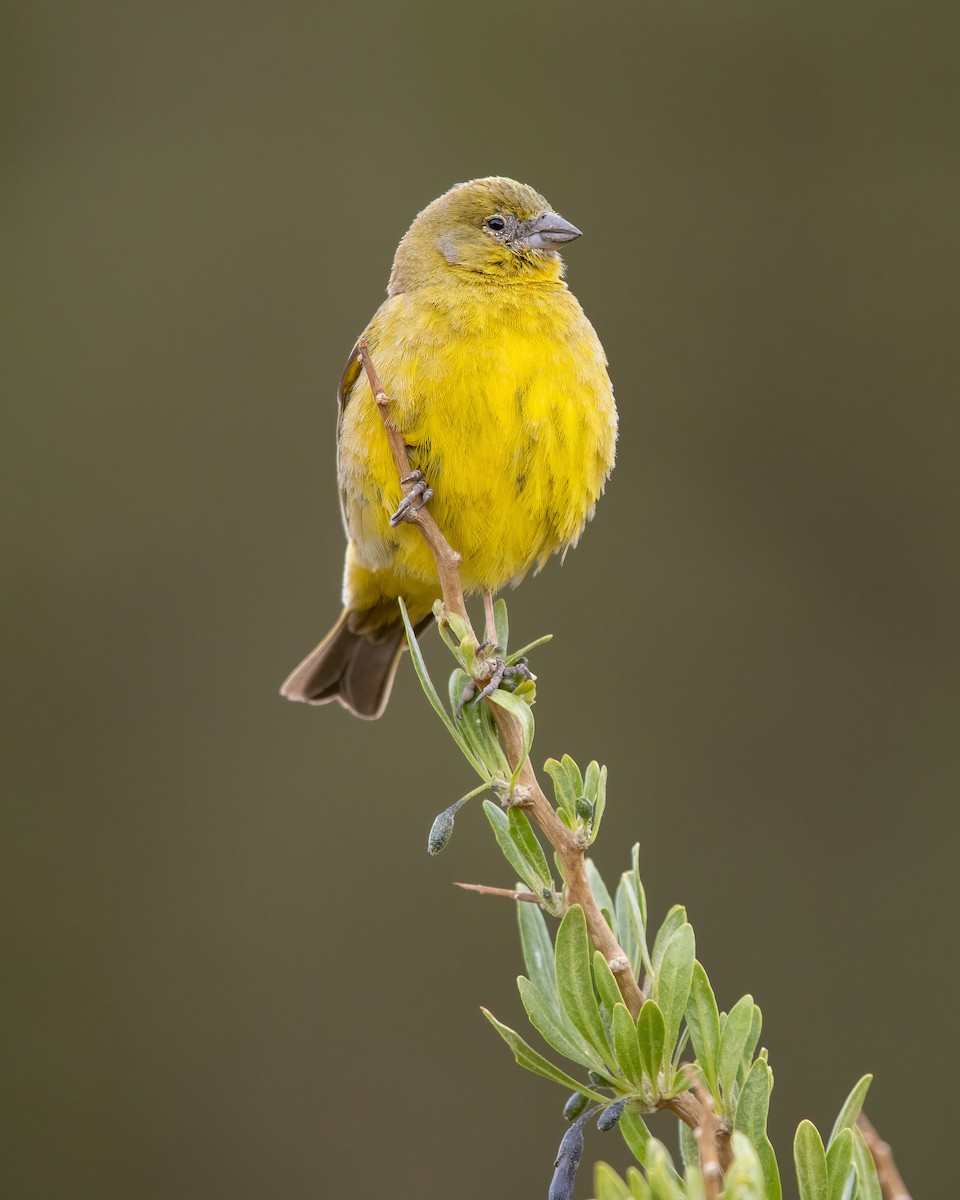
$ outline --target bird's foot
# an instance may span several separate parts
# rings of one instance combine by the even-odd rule
[[[466,704],[471,702],[475,705],[491,695],[502,686],[507,686],[508,690],[513,690],[509,684],[535,679],[524,658],[509,666],[500,655],[499,648],[488,642],[484,642],[479,648],[481,652],[488,647],[495,652],[493,657],[481,656],[481,665],[487,668],[482,679],[470,678],[465,685],[454,715],[459,719]]]
[[[402,485],[412,484],[397,509],[390,518],[389,523],[391,527],[395,527],[401,523],[413,519],[413,515],[426,505],[432,498],[434,494],[433,489],[429,487],[422,472],[415,469],[411,474],[401,481]]]

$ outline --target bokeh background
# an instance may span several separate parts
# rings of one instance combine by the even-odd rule
[[[793,1128],[807,1114],[826,1130],[851,1083],[866,1069],[877,1073],[869,1108],[917,1195],[943,1195],[956,1178],[947,1127],[955,1087],[958,522],[956,6],[699,3],[124,3],[8,4],[4,37],[4,534],[4,1004],[0,1192],[17,1200],[297,1200],[309,1196],[543,1196],[562,1127],[559,1090],[516,1069],[477,1007],[517,1024],[519,952],[510,905],[455,892],[451,879],[511,883],[478,807],[465,809],[442,859],[424,854],[431,817],[473,784],[403,668],[389,713],[375,726],[280,701],[279,682],[336,617],[342,545],[334,470],[334,388],[346,351],[382,297],[394,246],[418,209],[458,179],[499,172],[531,182],[586,233],[568,252],[569,279],[606,344],[622,416],[618,470],[581,547],[512,597],[515,636],[556,635],[539,655],[538,759],[564,752],[609,764],[612,796],[596,860],[615,879],[638,838],[653,912],[684,900],[722,1005],[749,989],[761,1004],[777,1082],[771,1127],[788,1177]],[[592,1140],[587,1155],[626,1161],[613,1135]]]

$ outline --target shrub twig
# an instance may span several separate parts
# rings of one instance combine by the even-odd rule
[[[874,1160],[879,1180],[885,1200],[912,1200],[896,1165],[890,1145],[883,1139],[864,1113],[860,1113],[857,1123]]]
[[[628,1011],[635,1020],[645,999],[628,958],[606,921],[593,894],[586,871],[584,848],[561,820],[540,785],[530,759],[523,755],[523,734],[517,721],[501,707],[488,701],[508,761],[515,763],[524,757],[515,790],[526,813],[532,817],[556,852],[564,873],[567,906],[579,905],[583,910],[590,939],[608,963]],[[447,611],[462,617],[479,645],[467,612],[460,574],[461,557],[447,541],[426,506],[409,511],[405,519],[418,527],[435,559],[443,603]],[[364,338],[358,340],[356,351],[370,386],[385,427],[402,486],[412,473],[403,436],[391,419],[391,401],[381,383]],[[704,1119],[702,1102],[690,1091],[661,1100],[661,1106],[671,1111],[691,1129],[701,1129]],[[715,1117],[717,1150],[722,1168],[728,1165],[730,1152],[729,1128]]]
[[[694,1129],[694,1135],[697,1141],[700,1159],[700,1168],[704,1183],[705,1200],[721,1200],[722,1173],[718,1155],[720,1146],[729,1146],[729,1130],[722,1130],[716,1114],[714,1099],[700,1081],[693,1067],[687,1065],[684,1069],[691,1086],[691,1090],[700,1102],[701,1109],[700,1122]]]
[[[518,901],[540,904],[540,897],[529,891],[521,891],[492,886],[455,881],[453,885],[464,890],[475,892],[481,894],[499,896]]]

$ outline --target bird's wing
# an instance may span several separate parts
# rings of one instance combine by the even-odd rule
[[[351,391],[361,372],[361,364],[358,354],[359,339],[351,351],[350,356],[341,374],[337,390],[338,415],[337,424],[338,479],[340,474],[339,467],[339,446],[343,422],[343,416]],[[351,536],[347,516],[346,499],[342,483],[339,490],[341,514],[343,525],[348,538]]]

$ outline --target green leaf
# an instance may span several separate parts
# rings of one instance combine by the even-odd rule
[[[651,1193],[646,1180],[640,1171],[631,1166],[626,1171],[626,1180],[630,1189],[631,1200],[652,1200]],[[689,1200],[695,1200],[692,1195]],[[703,1198],[695,1198],[701,1200]]]
[[[594,950],[593,959],[594,979],[601,1003],[606,1009],[611,1018],[614,1009],[623,999],[615,977],[602,953]]]
[[[610,1066],[614,1065],[601,1020],[593,984],[590,949],[584,912],[578,904],[567,910],[558,930],[555,949],[557,989],[563,1010],[570,1021]]]
[[[678,1184],[680,1179],[669,1153],[664,1145],[650,1134],[643,1118],[635,1105],[628,1105],[620,1119],[619,1128],[628,1148],[640,1164],[649,1172],[660,1162],[661,1172],[665,1171],[667,1180]],[[661,1194],[654,1190],[653,1195]]]
[[[658,1142],[654,1142],[651,1153],[651,1161],[646,1173],[654,1200],[684,1200],[681,1182],[664,1146]]]
[[[698,1165],[694,1163],[687,1166],[684,1175],[685,1200],[706,1200],[706,1193],[703,1178]]]
[[[626,1079],[638,1090],[642,1087],[643,1075],[643,1064],[639,1049],[637,1028],[626,1006],[622,1003],[617,1003],[613,1010],[612,1030],[614,1051],[618,1066]]]
[[[567,774],[570,785],[578,798],[584,794],[584,787],[582,775],[578,766],[574,759],[565,753],[561,761],[561,765]]]
[[[553,637],[552,633],[540,637],[522,647],[518,650],[511,653],[505,660],[508,666],[516,664],[521,658],[525,658],[534,649],[551,641]]]
[[[685,1167],[699,1167],[699,1145],[693,1130],[684,1121],[678,1121],[678,1138],[682,1161]]]
[[[693,928],[685,922],[670,937],[663,949],[655,981],[654,993],[663,1013],[665,1030],[665,1051],[668,1056],[672,1055],[686,1008],[691,988],[695,959],[695,938]]]
[[[578,1090],[595,1101],[604,1104],[609,1102],[608,1098],[579,1083],[547,1060],[526,1043],[516,1032],[500,1022],[485,1008],[480,1009],[513,1052],[516,1062],[529,1071],[571,1090]]]
[[[828,1200],[842,1200],[847,1181],[853,1166],[854,1146],[854,1135],[851,1128],[845,1127],[839,1131],[836,1137],[832,1139],[827,1151],[828,1187]]]
[[[764,1183],[764,1200],[782,1200],[782,1189],[776,1155],[769,1137],[765,1136],[755,1147],[763,1175]]]
[[[544,765],[544,770],[553,782],[555,799],[557,808],[570,816],[572,822],[575,811],[578,795],[571,786],[568,775],[562,763],[552,758],[548,758]]]
[[[622,1115],[618,1127],[628,1148],[640,1164],[645,1167],[648,1165],[654,1141],[640,1113],[629,1106]]]
[[[659,972],[660,965],[668,943],[672,937],[687,921],[686,909],[680,905],[675,905],[668,912],[656,936],[652,954],[652,966],[655,974]]]
[[[639,973],[641,963],[637,930],[639,919],[639,913],[637,909],[637,925],[629,912],[629,901],[626,882],[627,873],[623,873],[617,887],[614,910],[615,918],[615,934],[635,973]]]
[[[599,908],[613,914],[615,910],[614,903],[598,869],[591,858],[587,858],[584,865],[591,890]],[[614,929],[615,935],[618,930]]]
[[[454,654],[468,675],[475,679],[478,674],[480,665],[479,650],[479,644],[472,630],[468,627],[467,631],[461,639]]]
[[[535,729],[535,723],[531,707],[524,700],[510,692],[501,689],[493,692],[489,697],[490,701],[507,711],[518,723],[522,736],[522,749],[517,763],[511,767],[511,782],[515,782],[533,744]]]
[[[882,1200],[882,1194],[873,1157],[858,1126],[853,1126],[852,1131],[854,1139],[853,1156],[858,1185],[857,1200]]]
[[[770,1097],[771,1075],[770,1069],[764,1061],[758,1059],[749,1071],[738,1098],[734,1123],[734,1129],[744,1133],[756,1148],[766,1136],[766,1128]]]
[[[617,893],[616,909],[618,934],[621,944],[629,956],[636,975],[639,978],[644,967],[651,971],[649,956],[646,945],[642,913],[635,887],[633,886],[631,872],[623,873]],[[627,944],[631,944],[631,949],[627,950]]]
[[[487,706],[468,703],[463,708],[456,726],[461,748],[465,756],[486,779],[508,779],[510,769],[498,739],[492,716]],[[463,670],[457,669],[451,674],[448,687],[451,709],[456,710],[465,686],[470,678]]]
[[[821,1137],[815,1126],[808,1120],[803,1120],[798,1127],[794,1143],[794,1157],[799,1190],[800,1200],[826,1200],[828,1193],[828,1172],[826,1156]]]
[[[511,837],[536,872],[538,877],[544,883],[538,895],[546,888],[554,890],[554,883],[544,851],[532,828],[526,813],[518,806],[512,806],[507,810],[508,826]]]
[[[433,611],[439,627],[446,627],[455,639],[458,645],[472,635],[471,625],[468,618],[446,608],[440,600],[434,603]]]
[[[519,903],[515,906],[517,911],[524,965],[529,979],[540,989],[556,1016],[560,1015],[559,997],[556,991],[554,949],[540,906],[529,903]]]
[[[429,675],[416,635],[412,627],[405,604],[401,597],[398,601],[413,665],[423,691],[434,710],[443,722],[449,734],[484,780],[490,780],[490,775],[481,762],[475,759],[465,744],[459,731],[442,703]]]
[[[566,822],[569,828],[574,828],[576,821],[576,807],[577,801],[583,793],[583,784],[579,769],[573,759],[568,755],[564,755],[562,760],[548,759],[543,768],[553,781],[557,808],[567,817]]]
[[[637,1037],[641,1060],[656,1096],[660,1092],[659,1076],[663,1066],[665,1050],[665,1024],[662,1012],[655,1000],[649,999],[643,1002],[637,1021]]]
[[[522,1003],[531,1023],[549,1045],[570,1060],[590,1070],[605,1072],[609,1069],[605,1062],[571,1024],[551,1007],[549,999],[537,985],[521,975],[517,981]]]
[[[398,600],[412,661],[423,690],[431,704],[453,737],[457,738],[457,732],[451,718],[443,706],[430,678],[417,638],[410,621],[406,606],[402,598]]]
[[[507,605],[503,598],[496,600],[493,607],[496,641],[502,655],[506,655],[508,649],[509,623]]]
[[[639,855],[640,847],[639,843],[634,843],[631,853],[632,873],[638,902],[640,909],[643,927],[646,931],[648,915],[646,899],[639,868]]]
[[[834,1124],[828,1143],[828,1148],[842,1129],[855,1126],[861,1112],[868,1091],[873,1079],[872,1074],[866,1074],[860,1078],[845,1100]]]
[[[498,804],[490,800],[485,800],[483,807],[502,851],[510,864],[529,889],[539,895],[544,887],[549,886],[539,875],[538,864],[531,863],[526,857],[524,848],[515,841],[510,825],[508,816]]]
[[[603,765],[600,769],[594,805],[594,812],[591,835],[591,843],[595,841],[598,835],[603,815],[605,810],[607,783],[607,767]]]
[[[761,1164],[757,1152],[744,1134],[734,1131],[731,1137],[731,1145],[733,1152],[733,1159],[726,1173],[724,1184],[724,1194],[737,1200],[765,1200],[765,1181]]]
[[[604,1162],[598,1162],[594,1169],[594,1190],[597,1200],[630,1200],[630,1191],[627,1186],[610,1166]]]
[[[703,966],[697,961],[694,965],[690,992],[685,1015],[697,1060],[702,1070],[707,1087],[714,1099],[719,1100],[718,1078],[717,1073],[720,1038],[720,1027],[719,1012],[714,993]]]
[[[446,611],[443,607],[442,602],[437,602],[434,606],[434,614],[438,631],[444,643],[458,661],[460,657],[459,652],[461,637],[457,635],[447,618]]]
[[[758,1005],[754,1004],[752,1012],[750,1030],[744,1045],[741,1062],[746,1072],[749,1068],[753,1060],[753,1056],[757,1046],[762,1028],[762,1014]]]
[[[722,1026],[718,1056],[718,1079],[724,1107],[728,1115],[732,1115],[732,1097],[738,1071],[743,1059],[743,1051],[751,1031],[754,1005],[752,996],[746,995],[740,999],[730,1012]]]
[[[594,760],[589,763],[584,778],[584,787],[583,794],[591,803],[595,802],[596,798],[600,775],[600,764]]]

